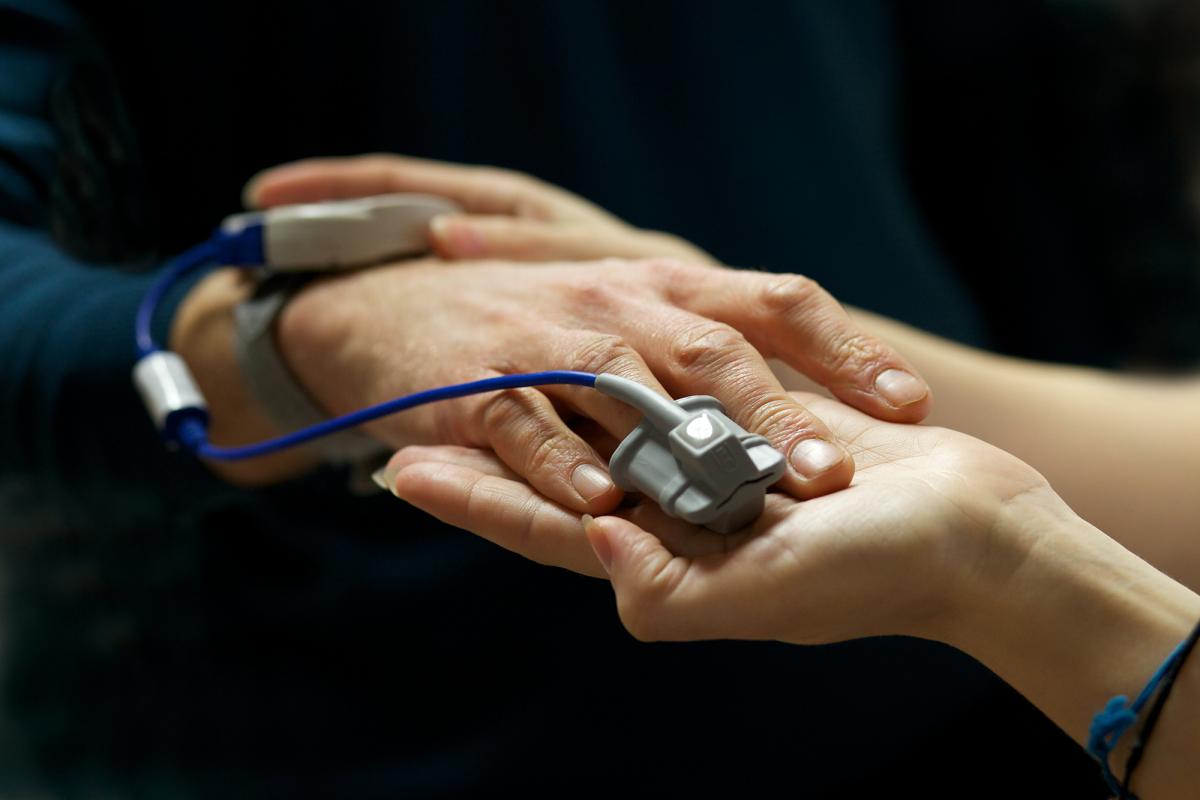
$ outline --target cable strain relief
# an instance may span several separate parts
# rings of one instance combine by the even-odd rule
[[[594,388],[603,394],[626,403],[642,413],[658,430],[667,433],[687,420],[690,415],[677,402],[663,396],[648,387],[626,378],[609,373],[600,373],[595,377]]]
[[[162,435],[168,446],[178,447],[190,453],[194,453],[208,441],[208,428],[209,416],[206,410],[202,408],[191,407],[176,410],[170,413],[165,420]]]

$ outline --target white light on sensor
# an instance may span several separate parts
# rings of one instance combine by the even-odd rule
[[[687,424],[686,431],[687,435],[694,441],[702,442],[707,440],[712,437],[714,430],[710,417],[706,414],[701,414],[692,420]]]

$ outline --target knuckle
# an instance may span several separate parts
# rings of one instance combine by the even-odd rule
[[[539,431],[535,434],[536,442],[525,458],[526,474],[542,473],[555,471],[566,462],[570,460],[569,456],[570,448],[565,437],[559,434],[552,434],[545,431]]]
[[[483,408],[485,429],[494,437],[504,437],[519,449],[524,473],[528,475],[556,471],[574,458],[574,448],[570,439],[547,419],[534,396],[534,390],[507,390],[487,400]]]
[[[664,290],[688,284],[698,267],[696,264],[677,258],[663,256],[638,259],[631,262],[631,268],[635,270],[638,275],[649,278],[652,284]]]
[[[774,276],[764,283],[758,300],[763,311],[772,315],[790,316],[805,313],[825,303],[829,295],[818,282],[806,276],[794,274]]]
[[[595,373],[608,372],[628,375],[631,365],[638,359],[635,352],[618,334],[594,334],[574,355],[572,362],[578,365],[577,368],[583,371]]]
[[[590,276],[574,278],[569,285],[568,294],[573,306],[588,313],[598,313],[610,314],[626,300],[625,296],[614,283],[599,276]]]
[[[666,259],[655,259],[658,265],[656,275],[656,287],[664,300],[676,306],[685,308],[689,307],[697,295],[703,292],[714,276],[721,268],[694,260]]]
[[[851,372],[858,373],[884,356],[877,341],[868,335],[860,332],[852,332],[835,338],[828,350],[827,364],[831,370],[838,373]]]
[[[773,397],[753,404],[747,418],[747,429],[765,436],[778,446],[817,430],[823,432],[823,428],[807,410],[793,401],[780,397]]]
[[[527,390],[509,389],[495,394],[484,401],[482,405],[482,420],[485,430],[494,433],[503,431],[521,420],[528,418],[536,413],[533,407]]]
[[[744,335],[727,324],[709,320],[705,320],[681,331],[668,345],[667,362],[682,371],[710,371],[726,367],[730,361],[745,356],[748,345]]]

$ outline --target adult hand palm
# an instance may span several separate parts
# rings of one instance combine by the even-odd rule
[[[749,638],[814,643],[885,634],[932,635],[962,595],[959,587],[986,570],[1017,568],[987,560],[994,524],[1007,503],[1026,492],[1053,494],[1041,475],[1020,460],[977,439],[946,429],[881,422],[833,400],[806,395],[798,398],[826,420],[854,456],[857,474],[850,488],[804,502],[773,492],[759,521],[733,536],[721,536],[669,518],[648,500],[591,523],[588,534],[612,576],[622,620],[641,639]],[[460,448],[406,448],[395,455],[389,469],[397,495],[441,518],[536,560],[597,576],[606,572],[582,535],[580,517],[539,496],[488,453]]]

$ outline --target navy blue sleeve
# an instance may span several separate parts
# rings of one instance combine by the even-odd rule
[[[49,110],[52,89],[84,31],[76,11],[57,0],[0,0],[0,474],[71,481],[98,472],[114,479],[151,472],[162,458],[156,434],[132,389],[129,376],[135,359],[132,326],[136,305],[155,274],[77,260],[58,245],[50,230],[49,196],[56,177],[58,143]],[[162,335],[166,324],[160,321],[157,332]]]

